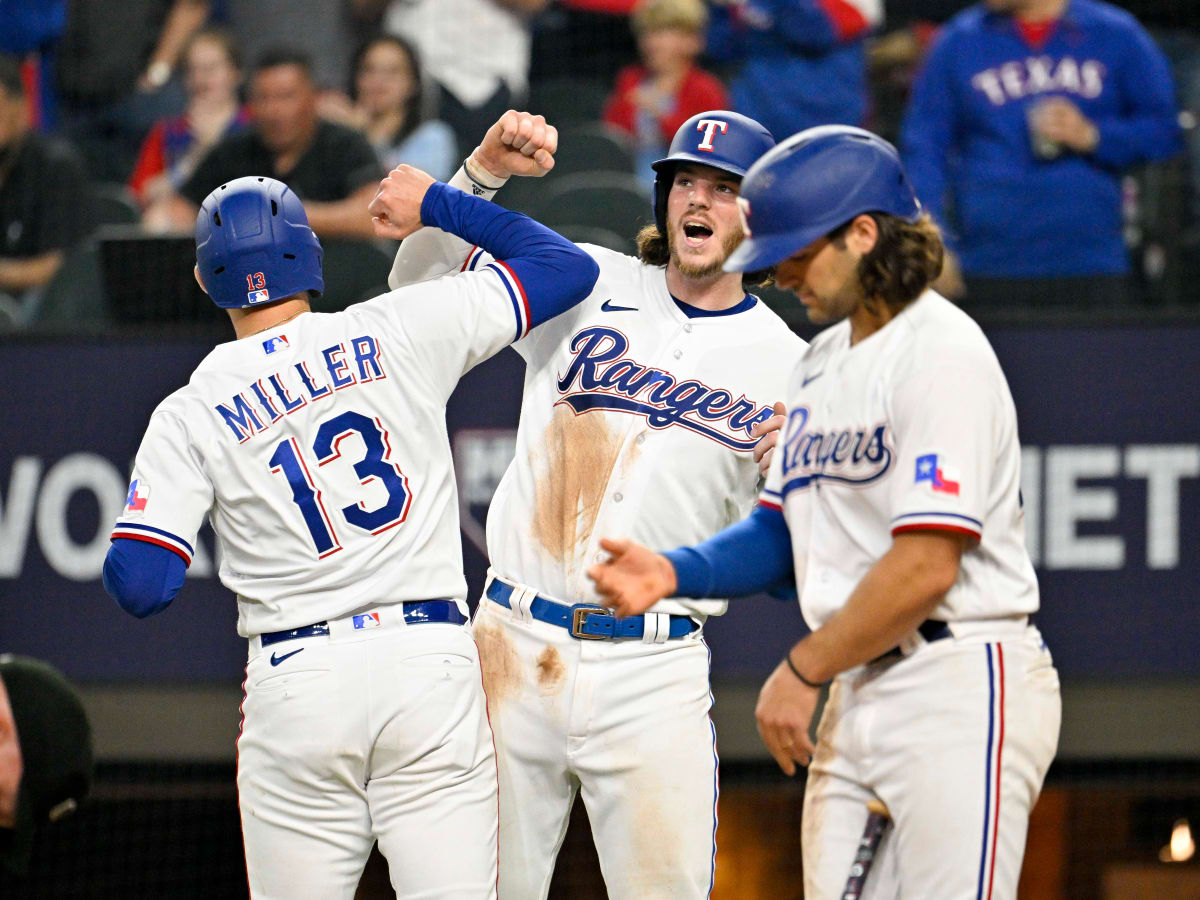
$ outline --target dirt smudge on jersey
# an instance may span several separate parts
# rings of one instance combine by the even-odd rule
[[[573,560],[578,546],[589,539],[604,498],[604,494],[621,448],[621,437],[611,431],[604,415],[596,413],[575,414],[568,406],[559,406],[544,433],[542,443],[544,461],[534,457],[530,461],[538,476],[535,486],[535,513],[532,525],[533,536],[554,559],[564,562]]]
[[[538,689],[541,696],[549,696],[558,694],[562,691],[566,678],[566,666],[556,647],[547,646],[536,659]]]
[[[520,693],[523,685],[522,668],[519,656],[510,639],[500,626],[477,621],[473,631],[480,658],[485,692],[490,707],[494,709],[497,705]]]

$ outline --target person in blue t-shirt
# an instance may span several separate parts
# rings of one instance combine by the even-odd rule
[[[984,0],[952,18],[934,43],[913,90],[901,134],[902,152],[919,197],[949,234],[956,260],[939,284],[944,293],[966,295],[972,305],[1046,304],[1115,305],[1127,299],[1129,259],[1122,235],[1121,175],[1136,164],[1167,158],[1182,148],[1175,93],[1166,59],[1132,15],[1098,0]]]

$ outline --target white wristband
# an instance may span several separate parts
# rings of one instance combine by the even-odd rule
[[[470,181],[484,191],[489,191],[493,193],[501,188],[507,182],[508,178],[498,179],[485,169],[476,163],[469,155],[463,163],[463,170]]]

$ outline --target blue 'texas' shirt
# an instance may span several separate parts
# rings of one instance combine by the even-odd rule
[[[1131,14],[1096,0],[1071,0],[1043,47],[1027,44],[1011,16],[990,13],[980,3],[952,18],[934,43],[914,89],[900,138],[907,167],[919,196],[936,219],[950,230],[950,240],[967,274],[998,277],[1034,277],[1122,273],[1129,267],[1121,229],[1120,175],[1135,163],[1168,157],[1181,148],[1174,89],[1166,59]],[[1092,154],[1081,155],[1065,150],[1058,159],[1038,159],[1032,149],[1027,110],[1042,99],[1057,95],[1069,99],[1099,128],[1099,143]],[[953,203],[952,222],[945,221],[948,195]]]

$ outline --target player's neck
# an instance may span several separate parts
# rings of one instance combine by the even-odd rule
[[[881,301],[877,301],[870,305],[861,303],[849,317],[851,329],[850,345],[853,346],[885,327],[903,307],[895,308]]]
[[[310,310],[309,301],[302,295],[295,295],[266,307],[246,309],[228,309],[237,339],[241,339],[255,335],[283,324]]]
[[[1043,22],[1060,19],[1069,0],[1029,0],[1026,4],[1014,13],[1016,19],[1026,22]]]
[[[707,277],[695,278],[683,275],[673,261],[668,263],[666,274],[667,287],[673,297],[690,305],[704,310],[715,311],[728,309],[743,301],[745,294],[742,285],[740,273],[726,273],[720,270]]]

